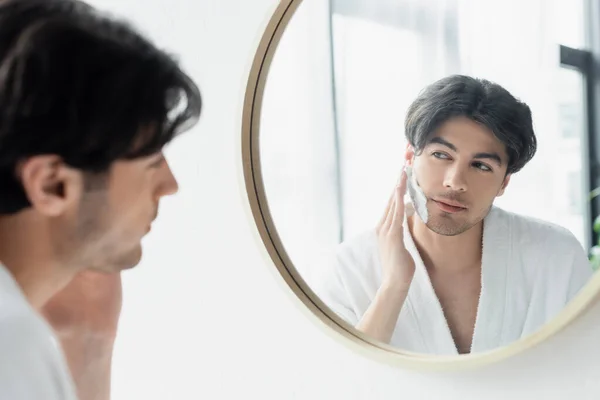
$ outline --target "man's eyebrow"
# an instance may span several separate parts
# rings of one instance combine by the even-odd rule
[[[502,159],[498,153],[492,152],[482,152],[474,154],[473,158],[478,159],[487,159],[495,161],[499,166],[502,166]],[[455,145],[440,137],[434,137],[430,140],[429,144],[436,143],[442,145],[448,148],[457,153],[459,153],[459,151]]]
[[[455,152],[458,152],[456,146],[451,143],[440,137],[433,137],[430,141],[429,143],[436,143],[445,146],[449,148]]]
[[[485,152],[481,153],[476,153],[474,156],[475,159],[489,159],[494,161],[500,166],[502,166],[502,160],[500,156],[496,153],[488,153]]]

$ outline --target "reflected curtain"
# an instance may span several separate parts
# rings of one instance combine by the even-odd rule
[[[334,112],[329,3],[322,1],[307,0],[302,2],[284,33],[272,61],[264,93],[260,124],[260,151],[262,171],[269,209],[287,253],[307,280],[313,265],[322,258],[322,254],[340,241],[341,214],[337,158],[336,137],[336,122]]]

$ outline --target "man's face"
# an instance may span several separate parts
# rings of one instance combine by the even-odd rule
[[[413,149],[409,147],[406,154],[407,162],[412,165],[419,184],[427,198],[428,220],[426,225],[433,231],[441,235],[452,236],[463,233],[483,220],[489,211],[495,198],[501,195],[509,181],[510,176],[506,176],[508,157],[503,143],[498,140],[488,128],[464,117],[457,117],[446,122],[434,132],[421,153],[416,155]]]
[[[151,156],[132,160],[114,162],[107,176],[88,179],[76,211],[73,215],[70,232],[74,243],[78,243],[80,249],[81,267],[103,271],[117,271],[133,267],[142,259],[141,240],[149,231],[152,221],[156,218],[161,197],[175,193],[178,189],[176,181],[162,152]]]

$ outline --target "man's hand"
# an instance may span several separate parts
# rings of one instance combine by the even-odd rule
[[[108,400],[110,392],[110,371],[113,349],[122,303],[122,286],[120,273],[103,273],[92,271],[83,271],[77,275],[65,288],[54,296],[42,309],[42,314],[53,328],[61,342],[64,351],[81,400]]]
[[[407,185],[407,176],[404,169],[387,206],[386,210],[379,223],[376,230],[378,238],[379,249],[383,270],[383,286],[391,285],[398,288],[410,286],[415,272],[415,264],[412,257],[406,248],[404,242],[404,237],[403,226],[405,210],[404,201]]]
[[[382,283],[369,307],[359,322],[355,327],[360,331],[384,343],[389,343],[393,334],[399,315],[409,290],[415,271],[415,264],[413,259],[404,244],[403,226],[404,218],[404,204],[403,199],[406,192],[407,179],[406,172],[403,171],[391,197],[384,214],[377,227],[378,244],[382,267]]]

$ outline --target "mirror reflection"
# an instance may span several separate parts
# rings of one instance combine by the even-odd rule
[[[586,103],[585,71],[568,54],[585,54],[583,1],[491,1],[471,0],[321,1],[304,0],[292,18],[275,53],[266,84],[260,122],[260,160],[269,210],[286,252],[306,283],[331,310],[351,325],[375,339],[412,352],[437,355],[477,353],[505,346],[538,330],[555,317],[593,276],[596,264],[592,249],[598,238],[592,227],[599,208],[589,200],[595,178],[586,144],[595,132],[586,128],[593,117]]]

